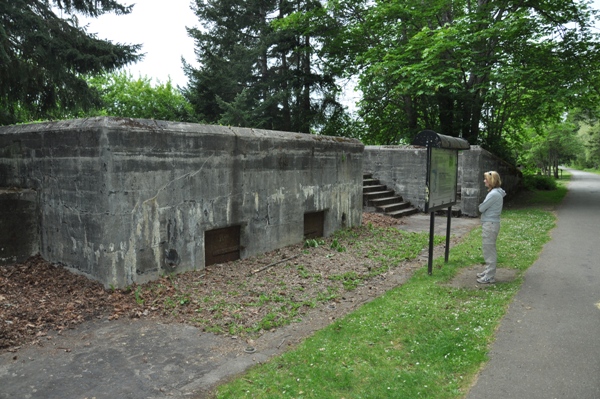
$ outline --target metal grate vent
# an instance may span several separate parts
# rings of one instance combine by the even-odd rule
[[[223,263],[240,259],[240,226],[233,226],[229,227],[217,229],[205,232],[205,266],[219,263]]]
[[[306,213],[304,216],[304,238],[307,239],[311,238],[324,237],[324,229],[325,211],[320,212],[310,213]]]

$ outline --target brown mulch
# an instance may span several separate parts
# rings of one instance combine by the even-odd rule
[[[161,278],[157,281],[123,290],[107,290],[99,283],[50,263],[37,256],[19,264],[0,267],[0,351],[16,351],[24,345],[33,345],[52,338],[51,332],[59,333],[94,318],[115,319],[121,317],[139,318],[144,317],[169,322],[186,322],[216,333],[236,334],[275,328],[290,319],[299,318],[317,301],[334,301],[345,292],[345,284],[352,284],[355,277],[365,276],[378,266],[348,244],[342,251],[335,247],[330,239],[323,239],[316,248],[304,248],[301,244],[288,247],[258,256],[209,267],[200,272],[190,272]],[[401,225],[403,221],[380,214],[363,213],[363,226],[388,227]],[[360,240],[377,239],[369,236],[369,229],[361,229]]]
[[[0,267],[0,349],[15,349],[26,343],[36,343],[51,330],[60,331],[74,326],[93,317],[100,317],[128,306],[130,302],[125,294],[118,291],[111,293],[105,290],[102,285],[83,276],[74,274],[66,269],[45,261],[39,255],[19,264]]]

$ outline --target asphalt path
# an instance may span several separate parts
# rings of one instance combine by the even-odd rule
[[[539,259],[526,271],[524,284],[516,296],[500,326],[490,352],[490,358],[466,399],[548,399],[557,398],[600,399],[600,175],[572,170],[568,170],[572,175],[567,196],[557,211],[558,221],[551,233],[551,241],[545,245]]]

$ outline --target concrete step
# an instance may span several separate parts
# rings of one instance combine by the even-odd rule
[[[397,203],[385,204],[387,205],[376,206],[377,210],[387,214],[397,211],[406,209],[412,207],[410,203],[406,202],[395,202]]]
[[[415,214],[420,212],[417,208],[411,207],[410,208],[402,209],[400,210],[387,213],[385,214],[393,217],[398,218]]]
[[[374,199],[370,200],[370,205],[375,207],[380,206],[402,202],[403,202],[403,198],[401,196],[395,195],[394,196],[379,198]]]
[[[363,187],[375,185],[379,185],[380,184],[379,180],[370,178],[366,178],[368,179],[363,179]]]
[[[375,185],[373,185],[363,186],[363,195],[366,193],[381,192],[387,190],[387,186],[379,184]]]
[[[392,196],[395,194],[393,190],[386,190],[382,191],[379,191],[363,193],[363,201],[369,202],[375,199],[384,198]]]
[[[373,208],[375,211],[394,217],[398,218],[421,212],[416,208],[412,207],[410,203],[403,200],[402,196],[397,195],[393,190],[387,189],[387,186],[380,184],[379,179],[374,179],[370,173],[363,173],[363,206],[367,208]]]

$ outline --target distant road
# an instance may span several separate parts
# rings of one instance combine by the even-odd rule
[[[557,226],[551,233],[552,240],[546,244],[539,258],[526,273],[524,284],[511,305],[496,335],[496,340],[491,349],[490,360],[481,373],[478,380],[468,395],[466,399],[572,399],[600,399],[600,175],[572,170],[568,170],[572,175],[568,194],[557,212],[558,219]]]

